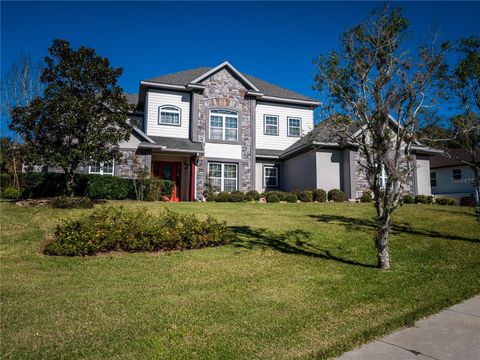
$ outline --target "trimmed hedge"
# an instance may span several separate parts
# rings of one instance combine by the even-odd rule
[[[450,198],[446,197],[444,198],[437,198],[436,200],[436,204],[441,205],[447,205],[451,206],[456,205],[456,200],[454,198]]]
[[[416,203],[425,204],[432,204],[433,202],[433,196],[421,195],[416,195],[414,199],[415,204]]]
[[[343,202],[345,201],[345,197],[344,192],[338,189],[333,189],[328,192],[328,199],[329,201],[338,202]]]
[[[260,198],[260,194],[255,190],[251,190],[246,193],[246,200],[249,201],[258,201]]]
[[[57,197],[53,199],[49,203],[51,207],[56,208],[68,209],[71,208],[93,208],[94,204],[90,198],[86,197],[75,197],[63,196],[61,197]]]
[[[468,206],[475,207],[476,205],[476,203],[475,198],[471,197],[462,197],[460,200],[460,205],[463,206]]]
[[[413,204],[414,202],[414,198],[410,195],[406,195],[402,197],[402,202],[405,204]]]
[[[313,192],[311,191],[303,191],[299,193],[298,199],[302,202],[312,202],[313,200]]]
[[[289,203],[296,203],[298,200],[297,196],[294,194],[288,194],[286,197],[286,201]]]
[[[280,200],[277,194],[272,192],[273,193],[269,193],[266,195],[266,199],[267,203],[279,203],[280,201]]]
[[[364,191],[360,199],[361,202],[364,203],[369,203],[373,201],[372,195],[370,191]]]
[[[321,189],[315,189],[317,190],[313,190],[313,201],[324,202],[328,201],[327,200],[327,194],[325,190]]]
[[[121,250],[133,252],[144,251],[176,250],[200,248],[225,244],[229,242],[232,237],[230,231],[225,222],[221,222],[209,216],[205,221],[200,220],[192,214],[180,214],[167,210],[158,215],[147,214],[146,209],[128,210],[121,208],[103,207],[78,220],[71,220],[62,226],[58,226],[55,233],[55,238],[46,244],[43,252],[48,255],[80,256],[115,250]]]
[[[19,198],[21,194],[21,188],[20,190],[12,186],[8,186],[6,187],[2,187],[1,192],[1,198],[4,199],[9,199],[14,200]]]

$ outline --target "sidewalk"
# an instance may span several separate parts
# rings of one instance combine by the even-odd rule
[[[356,349],[342,355],[339,360],[379,359],[398,360],[408,360],[412,359],[421,360],[435,359],[440,360],[446,359],[465,360],[480,360],[480,294],[470,299],[447,309],[426,319],[416,322],[414,327],[399,331]]]

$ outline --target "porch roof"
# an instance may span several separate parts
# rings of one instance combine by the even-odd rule
[[[204,151],[202,143],[193,142],[189,139],[174,138],[168,137],[150,136],[148,137],[154,141],[154,143],[142,142],[139,147],[143,148],[156,149],[167,152],[193,153],[203,153]]]

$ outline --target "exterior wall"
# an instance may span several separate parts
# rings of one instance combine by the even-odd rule
[[[306,134],[313,129],[313,110],[309,108],[300,106],[277,104],[262,102],[257,102],[256,111],[256,148],[263,149],[268,149],[283,150],[287,148],[297,141],[298,141],[299,137],[291,137],[287,135],[287,129],[288,125],[287,121],[287,117],[296,117],[302,119],[302,136]],[[278,116],[279,126],[279,135],[264,135],[264,115],[273,115]]]
[[[463,165],[459,166],[456,166],[432,169],[429,172],[436,172],[436,180],[437,186],[432,187],[432,194],[439,196],[460,198],[464,196],[471,196],[475,191],[473,182],[475,177],[473,171],[469,166]],[[462,173],[462,180],[453,180],[453,169],[460,169]]]
[[[342,179],[343,171],[343,154],[342,150],[320,150],[316,152],[316,184],[315,188],[319,189],[323,189],[328,192],[329,190],[336,189],[343,189],[343,183]]]
[[[255,188],[260,194],[266,190],[264,182],[264,169],[263,171],[264,166],[277,166],[279,175],[279,186],[275,189],[270,190],[283,190],[284,186],[284,175],[283,171],[284,167],[282,162],[278,161],[266,160],[268,159],[262,160],[258,159],[256,162],[256,169],[255,173],[256,175],[255,184]]]
[[[416,183],[416,193],[423,195],[431,195],[430,176],[430,164],[428,155],[422,157],[417,155],[416,160],[416,171],[415,175]]]
[[[147,135],[155,136],[184,138],[189,138],[190,132],[190,101],[191,95],[188,93],[172,92],[161,90],[149,89],[146,94],[145,113],[145,131]],[[181,122],[180,126],[163,125],[159,125],[159,107],[165,105],[171,105],[181,109]]]
[[[302,190],[311,190],[316,188],[316,152],[312,150],[290,159],[284,161],[284,171],[283,169],[284,187],[285,191]]]
[[[194,109],[197,113],[195,118],[198,123],[196,137],[200,143],[205,141],[206,155],[200,155],[198,161],[196,185],[197,198],[203,198],[203,192],[207,174],[206,168],[209,159],[212,159],[214,154],[219,154],[223,156],[215,156],[215,160],[226,159],[226,163],[233,160],[239,164],[239,173],[238,186],[239,190],[246,191],[252,189],[254,185],[254,150],[252,142],[254,136],[252,129],[255,120],[254,115],[255,100],[246,96],[247,88],[226,69],[222,69],[204,80],[205,89],[202,94],[195,95],[195,102],[198,102],[198,109]],[[238,112],[238,142],[212,140],[208,139],[208,127],[209,113],[210,109],[226,109]],[[233,156],[237,157],[240,146],[240,158],[233,159]],[[220,142],[223,146],[217,146]]]

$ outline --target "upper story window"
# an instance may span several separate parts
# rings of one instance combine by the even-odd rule
[[[180,109],[174,106],[168,105],[163,106],[159,107],[159,115],[158,124],[165,125],[180,126],[181,122],[180,117],[181,113]]]
[[[431,172],[430,175],[430,181],[431,187],[433,187],[437,186],[436,172]]]
[[[215,140],[238,141],[238,116],[237,112],[225,110],[210,110],[209,129],[209,138]]]
[[[113,176],[114,174],[114,162],[99,162],[89,166],[89,173],[92,174],[98,174],[102,175]]]
[[[278,135],[279,133],[278,128],[279,130],[278,123],[278,116],[272,115],[265,115],[264,118],[264,134],[267,135]]]
[[[454,180],[461,180],[462,176],[462,174],[461,169],[455,169],[452,171],[453,179]]]
[[[279,176],[278,171],[278,167],[272,166],[264,166],[264,184],[265,188],[277,188],[278,186],[279,180],[278,182]]]
[[[223,163],[209,162],[208,165],[208,176],[214,188],[220,191],[225,191],[229,192],[237,190],[238,168],[237,164],[229,163]]]
[[[288,126],[288,136],[296,137],[300,137],[301,135],[301,118],[297,118],[289,117],[287,118]]]

